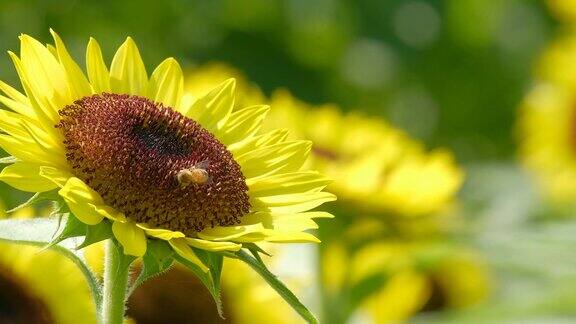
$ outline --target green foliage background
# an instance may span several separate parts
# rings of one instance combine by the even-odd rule
[[[184,64],[193,65],[216,60],[231,63],[241,69],[267,92],[279,87],[287,87],[299,97],[312,103],[337,102],[345,109],[359,109],[371,115],[383,116],[433,146],[446,146],[454,150],[462,162],[508,158],[515,154],[511,131],[517,104],[529,83],[534,60],[553,33],[555,26],[541,2],[533,0],[417,0],[296,0],[274,1],[265,0],[165,1],[144,0],[135,2],[106,0],[102,1],[29,0],[13,1],[1,0],[0,5],[0,51],[18,50],[18,34],[25,33],[46,41],[50,41],[48,28],[53,28],[66,40],[76,58],[82,59],[88,37],[93,36],[99,40],[108,59],[126,36],[131,35],[144,50],[142,54],[151,68],[165,57],[174,56]],[[0,63],[0,78],[15,81],[15,76],[7,56]],[[405,41],[423,36],[426,41]],[[420,101],[411,102],[409,97],[423,97]]]

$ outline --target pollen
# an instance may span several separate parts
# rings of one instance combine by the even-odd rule
[[[124,213],[131,220],[154,227],[180,231],[189,235],[209,227],[239,224],[242,217],[250,211],[248,188],[240,167],[226,147],[196,121],[186,117],[170,108],[138,96],[111,94],[101,94],[83,98],[60,110],[61,120],[57,126],[63,133],[67,159],[75,176],[81,179],[102,196],[105,203]]]

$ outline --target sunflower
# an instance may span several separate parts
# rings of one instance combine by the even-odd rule
[[[58,323],[67,324],[78,323],[80,318],[84,324],[96,323],[96,307],[92,300],[91,293],[80,270],[66,257],[54,251],[45,251],[40,254],[40,247],[18,245],[4,242],[0,242],[0,293],[0,302],[1,306],[0,323]],[[13,218],[29,218],[34,216],[36,211],[28,206],[8,215]],[[74,307],[70,307],[61,301],[61,296],[66,296],[75,302]],[[4,212],[2,201],[0,201],[0,211]],[[0,219],[9,216],[4,215]]]
[[[548,6],[554,15],[560,20],[567,23],[572,23],[576,22],[576,2],[569,0],[547,0],[546,2]]]
[[[576,90],[576,64],[573,59],[576,52],[576,31],[568,29],[553,41],[544,52],[537,67],[535,77],[540,82],[546,82],[564,86],[570,89]]]
[[[426,311],[454,310],[476,305],[487,297],[491,289],[490,273],[481,255],[472,249],[460,245],[444,233],[431,233],[427,235],[396,235],[377,229],[383,225],[375,219],[364,218],[353,223],[334,240],[322,236],[324,244],[320,248],[320,272],[323,297],[327,303],[324,315],[333,321],[358,317],[372,319],[372,322],[381,323],[404,321],[421,312]],[[344,304],[355,305],[339,313],[329,311]]]
[[[308,211],[326,202],[335,200],[335,195],[321,191],[331,181],[317,172],[301,169],[311,149],[311,142],[302,140],[287,140],[287,131],[277,130],[261,133],[259,129],[269,107],[261,105],[237,109],[234,98],[235,80],[228,79],[197,100],[184,100],[182,69],[174,58],[169,58],[160,63],[149,77],[134,40],[129,38],[118,48],[109,68],[105,63],[97,40],[89,39],[86,52],[86,75],[72,58],[58,35],[51,31],[55,44],[46,46],[26,34],[21,36],[20,55],[9,53],[20,78],[24,94],[2,81],[0,100],[9,110],[0,110],[0,147],[18,160],[0,172],[0,180],[22,191],[43,192],[56,190],[76,218],[89,226],[110,221],[113,234],[127,255],[142,256],[147,250],[147,239],[166,240],[176,253],[208,272],[208,268],[195,254],[194,249],[213,251],[238,251],[244,243],[267,242],[318,242],[316,237],[304,231],[316,227],[314,217],[331,217],[329,213]]]
[[[7,243],[0,243],[0,285],[3,289],[0,293],[2,308],[0,315],[0,323],[56,323],[60,324],[73,323],[96,323],[96,308],[89,289],[82,274],[72,261],[54,251],[46,251],[39,253],[40,247],[23,246]],[[73,308],[62,302],[62,295],[74,301]]]
[[[463,172],[455,163],[451,153],[442,149],[426,152],[421,144],[411,139],[403,132],[392,127],[380,119],[367,117],[354,113],[343,115],[337,105],[327,104],[315,107],[298,100],[285,90],[278,90],[273,94],[271,102],[272,109],[265,123],[265,128],[272,129],[280,125],[288,127],[295,138],[312,140],[315,144],[311,156],[310,165],[337,180],[329,187],[347,204],[353,204],[371,212],[384,213],[406,218],[429,215],[440,211],[450,204],[463,181]],[[314,126],[308,125],[307,120],[315,120]]]
[[[386,284],[362,301],[357,313],[378,323],[405,321],[418,312],[451,309],[459,309],[474,305],[481,301],[488,295],[490,284],[486,265],[475,252],[463,248],[451,247],[435,242],[412,242],[388,240],[375,243],[364,247],[350,258],[341,261],[350,265],[350,279],[352,285],[381,276],[388,278]]]
[[[535,85],[526,96],[521,105],[517,125],[517,134],[520,144],[519,153],[523,163],[536,180],[543,195],[549,201],[559,206],[571,206],[576,200],[576,164],[576,86],[576,66],[574,62],[576,55],[576,33],[568,33],[556,39],[545,52],[538,67]]]

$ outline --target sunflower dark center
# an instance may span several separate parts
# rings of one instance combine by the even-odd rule
[[[16,274],[9,270],[2,267],[0,270],[0,323],[39,323],[46,324],[55,323],[46,304],[39,298],[26,286],[26,282],[19,279]]]
[[[143,97],[113,94],[102,94],[83,98],[59,111],[62,121],[56,126],[63,131],[68,161],[77,177],[81,179],[101,195],[105,203],[124,213],[129,219],[156,227],[182,231],[187,234],[218,225],[225,226],[239,223],[242,216],[249,212],[250,206],[247,186],[239,165],[223,144],[196,122],[167,107],[154,103]]]

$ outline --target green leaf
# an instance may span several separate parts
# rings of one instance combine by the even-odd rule
[[[211,252],[204,250],[193,248],[195,253],[199,258],[210,270],[210,272],[215,289],[218,293],[218,298],[220,299],[221,280],[221,276],[223,267],[223,260],[224,258],[222,254],[214,253],[216,252]],[[219,314],[220,312],[223,310],[219,310]]]
[[[130,288],[129,295],[138,287],[143,283],[149,279],[159,275],[170,269],[174,261],[174,252],[166,241],[160,240],[149,240],[148,243],[146,253],[143,257],[142,264],[142,268],[139,275]]]
[[[17,162],[18,160],[18,159],[12,156],[6,156],[8,157],[4,157],[0,158],[0,164],[12,164]]]
[[[314,316],[298,299],[285,285],[260,262],[254,257],[249,254],[244,250],[240,250],[234,254],[238,259],[246,263],[262,277],[271,287],[275,289],[284,300],[305,320],[309,323],[318,323],[317,319]]]
[[[207,288],[214,300],[220,317],[224,319],[220,290],[220,277],[222,266],[222,260],[219,259],[214,252],[202,251],[198,249],[194,249],[194,251],[201,260],[208,266],[215,266],[215,269],[205,272],[195,264],[182,257],[175,253],[175,259],[194,273],[196,276],[203,284]]]
[[[86,226],[85,240],[75,249],[81,249],[90,245],[113,237],[113,235],[110,221],[104,220],[99,223],[95,225]]]
[[[73,214],[69,213],[63,214],[58,214],[58,228],[54,239],[42,248],[47,249],[69,238],[82,236],[86,235],[87,229],[87,225],[78,220]],[[66,218],[66,223],[63,229],[58,232],[60,227],[60,223],[62,218]]]
[[[49,201],[56,201],[61,199],[56,190],[51,190],[51,191],[36,193],[24,203],[12,209],[7,211],[7,213],[12,213],[21,209],[32,206],[39,203]]]
[[[59,220],[53,216],[49,218],[17,219],[12,219],[0,220],[0,241],[37,246],[42,247],[51,242],[52,238],[59,228]],[[81,271],[88,283],[97,307],[100,307],[102,300],[102,294],[99,283],[82,257],[75,248],[78,243],[76,239],[72,238],[54,245],[49,248],[55,250],[71,260]]]
[[[256,251],[257,253],[255,254],[263,254],[270,257],[272,255],[261,248],[261,247],[254,243],[243,243],[243,247],[249,249],[254,255]],[[256,258],[256,255],[255,256]],[[258,256],[259,258],[259,255]]]

